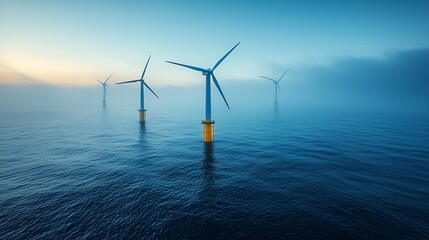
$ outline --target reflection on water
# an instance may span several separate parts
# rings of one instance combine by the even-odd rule
[[[146,126],[145,122],[139,122],[140,126],[140,132],[143,132],[143,134],[146,130]]]
[[[139,143],[142,144],[146,143],[146,126],[145,122],[139,122],[139,133],[140,137],[139,139]]]
[[[202,192],[201,192],[203,200],[207,203],[209,203],[214,200],[213,197],[216,183],[215,182],[215,173],[216,169],[215,160],[213,156],[214,144],[213,142],[204,142],[203,148],[204,152],[202,164],[202,174],[203,172],[202,181],[203,179],[202,186]]]

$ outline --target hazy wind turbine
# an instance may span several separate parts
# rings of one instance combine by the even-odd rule
[[[117,83],[115,84],[124,84],[129,83],[140,82],[140,109],[138,110],[139,112],[139,121],[143,123],[146,121],[146,113],[145,115],[146,110],[144,107],[144,86],[146,86],[159,100],[159,98],[155,93],[147,84],[144,79],[144,77],[148,64],[150,60],[151,56],[149,56],[149,57],[146,64],[140,79],[134,80],[130,80]]]
[[[106,90],[107,82],[113,74],[113,73],[103,82],[102,82],[98,80],[97,80],[101,85],[102,83],[103,89],[103,103],[107,102],[106,101],[106,96],[107,92]]]
[[[203,136],[203,140],[206,142],[212,142],[214,135],[214,122],[211,118],[211,78],[217,88],[225,102],[229,110],[230,109],[229,105],[225,97],[215,76],[213,72],[222,62],[240,43],[239,42],[228,52],[219,60],[215,64],[212,69],[208,68],[206,69],[198,67],[183,64],[169,61],[165,62],[188,68],[193,70],[202,72],[202,75],[206,75],[206,84],[205,107],[205,120],[201,121],[204,127]]]
[[[280,81],[289,70],[289,67],[284,73],[278,80],[274,80],[274,79],[263,76],[259,76],[259,77],[272,81],[275,87],[275,103],[279,102],[278,101],[277,98],[277,89],[281,91],[279,84]]]

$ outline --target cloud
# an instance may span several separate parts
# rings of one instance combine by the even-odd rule
[[[368,107],[384,105],[386,107],[415,107],[420,108],[429,102],[429,49],[416,49],[414,50],[400,51],[389,53],[385,57],[380,59],[370,58],[362,58],[346,57],[334,59],[332,64],[325,66],[317,66],[313,65],[299,66],[294,69],[291,69],[290,76],[293,80],[286,84],[289,92],[295,97],[310,104],[312,103],[316,104],[347,105],[359,105]]]

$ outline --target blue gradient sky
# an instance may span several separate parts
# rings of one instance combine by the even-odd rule
[[[113,81],[134,79],[140,75],[148,55],[153,54],[146,79],[154,86],[203,84],[202,77],[198,73],[167,64],[165,59],[203,67],[210,67],[237,42],[243,42],[217,70],[217,77],[223,81],[256,79],[257,75],[281,75],[282,66],[323,65],[338,57],[382,58],[388,52],[429,47],[429,1],[245,1],[149,1],[46,1],[0,0],[0,82],[28,82],[22,78],[33,79],[56,84],[96,85],[95,78],[103,79],[114,71]]]

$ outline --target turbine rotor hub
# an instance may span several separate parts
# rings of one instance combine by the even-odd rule
[[[201,73],[203,74],[201,75],[208,75],[213,71],[209,68],[207,69]]]

